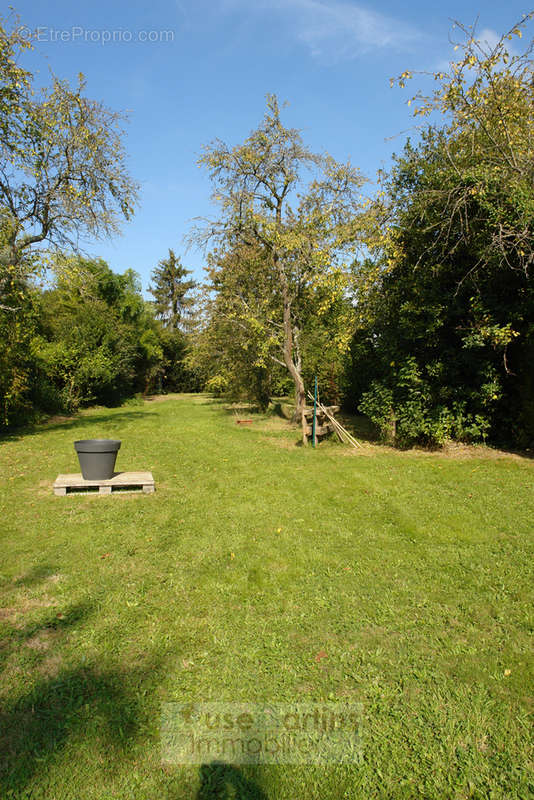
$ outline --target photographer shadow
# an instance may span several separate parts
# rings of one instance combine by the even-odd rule
[[[261,788],[253,781],[245,777],[241,771],[234,766],[223,762],[215,761],[208,764],[203,764],[200,768],[201,783],[195,800],[268,800],[267,796]]]

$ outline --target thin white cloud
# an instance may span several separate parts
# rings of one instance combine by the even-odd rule
[[[350,59],[377,50],[409,51],[413,49],[415,44],[423,38],[422,33],[401,20],[386,15],[359,4],[342,0],[257,0],[252,4],[244,0],[221,0],[221,8],[227,11],[234,10],[261,11],[283,19],[285,25],[296,38],[307,46],[312,55],[317,58],[332,60]]]
[[[494,50],[501,41],[501,37],[495,30],[488,28],[484,28],[479,32],[475,32],[475,38],[484,52],[488,54]],[[450,68],[452,63],[463,57],[463,50],[451,51],[451,56],[449,60],[440,60],[435,67],[435,71],[440,71],[447,72]],[[504,45],[506,50],[511,57],[519,54],[512,42],[505,41]]]
[[[489,28],[484,28],[481,32],[476,34],[476,38],[480,43],[483,49],[488,52],[494,50],[501,41],[501,36],[493,30]],[[510,56],[518,55],[519,53],[514,46],[514,42],[508,41],[504,41],[504,48]]]
[[[493,30],[488,28],[484,28],[480,33],[476,35],[476,38],[485,49],[493,50],[499,42],[501,37]]]

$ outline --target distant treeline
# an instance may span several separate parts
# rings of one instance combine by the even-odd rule
[[[137,393],[198,390],[199,382],[194,373],[185,367],[184,360],[189,348],[188,333],[183,329],[184,318],[164,316],[160,305],[143,299],[139,280],[131,269],[121,275],[113,273],[104,261],[70,257],[56,260],[55,277],[50,288],[42,289],[34,282],[30,284],[13,281],[3,298],[10,303],[9,310],[0,315],[0,392],[2,399],[1,427],[9,428],[37,420],[44,415],[73,412],[90,404],[116,405]]]

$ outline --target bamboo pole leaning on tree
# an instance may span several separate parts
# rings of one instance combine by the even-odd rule
[[[362,446],[335,418],[317,399],[317,408],[329,419],[333,426],[334,430],[340,441],[351,445],[356,448],[362,448]],[[308,393],[310,399],[314,399],[310,392]]]

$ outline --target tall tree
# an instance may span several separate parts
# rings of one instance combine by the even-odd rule
[[[224,394],[233,399],[248,399],[263,408],[268,406],[273,375],[282,369],[275,361],[280,352],[280,329],[272,324],[277,315],[278,288],[269,272],[268,261],[261,249],[241,246],[229,251],[209,253],[207,268],[208,281],[204,286],[201,322],[188,361],[203,374],[205,387],[218,394]]]
[[[106,236],[116,232],[121,218],[129,219],[136,205],[137,187],[128,172],[123,144],[122,115],[85,96],[85,82],[81,74],[75,87],[54,77],[50,88],[36,89],[33,74],[20,66],[21,57],[31,45],[14,16],[6,22],[0,19],[0,331],[7,330],[9,334],[0,336],[0,398],[4,411],[4,425],[8,422],[13,408],[26,409],[31,369],[28,341],[31,336],[34,317],[30,278],[46,264],[42,245],[76,251],[82,238]]]
[[[213,252],[208,257],[207,273],[209,280],[205,287],[203,324],[195,341],[191,359],[209,379],[208,389],[222,391],[232,397],[251,400],[263,407],[269,404],[269,393],[284,394],[291,390],[292,379],[281,357],[284,346],[284,329],[280,319],[283,300],[276,276],[273,272],[270,259],[264,248],[253,248],[242,245],[230,251]],[[303,284],[293,303],[292,313],[298,335],[296,344],[302,357],[299,366],[304,384],[310,385],[314,375],[319,375],[322,397],[339,403],[344,369],[344,358],[353,328],[354,311],[346,291],[347,286],[343,275],[335,275],[335,286],[314,286]]]
[[[529,446],[534,442],[534,403],[531,362],[534,349],[532,266],[534,262],[534,145],[532,41],[523,54],[510,55],[509,40],[521,37],[532,14],[527,16],[491,47],[478,40],[474,29],[458,26],[466,35],[458,61],[451,64],[448,72],[436,73],[435,90],[430,96],[414,96],[417,117],[440,111],[444,113],[443,125],[429,124],[416,145],[408,144],[382,183],[382,196],[373,209],[374,220],[382,218],[381,234],[373,239],[377,259],[361,266],[357,278],[358,333],[353,346],[359,395],[364,397],[360,408],[375,420],[387,435],[395,421],[398,440],[441,442],[448,438],[480,439],[487,435]],[[403,73],[399,80],[403,84],[411,74]]]
[[[173,330],[178,330],[183,324],[194,303],[194,297],[190,294],[196,284],[194,280],[186,280],[186,276],[192,273],[182,265],[180,258],[176,256],[173,250],[169,248],[169,254],[166,259],[162,259],[152,273],[151,278],[154,284],[148,288],[154,299],[156,316],[161,319],[164,325]]]
[[[232,148],[218,140],[207,146],[199,162],[208,169],[214,188],[213,199],[221,208],[221,218],[196,231],[196,240],[206,244],[213,240],[229,255],[243,247],[262,255],[249,260],[249,268],[268,273],[261,278],[271,285],[271,307],[267,314],[264,301],[252,306],[237,288],[233,312],[235,324],[249,323],[262,326],[266,340],[279,344],[278,352],[268,354],[287,369],[293,381],[295,391],[296,419],[301,419],[306,400],[302,361],[301,332],[302,297],[316,288],[336,295],[343,284],[343,274],[347,252],[353,249],[357,241],[357,211],[360,206],[359,190],[363,182],[360,172],[350,164],[338,164],[331,157],[313,153],[304,145],[299,130],[283,127],[277,97],[268,95],[267,109],[262,123],[243,143]],[[306,170],[311,177],[306,184],[304,177]]]
[[[20,272],[24,263],[28,264],[28,254],[34,246],[44,243],[62,248],[77,249],[80,239],[112,235],[117,231],[120,218],[130,219],[137,201],[137,185],[129,175],[123,143],[122,115],[85,96],[85,80],[81,73],[76,86],[54,77],[51,87],[39,90],[33,87],[33,75],[17,66],[20,55],[28,45],[18,28],[8,31],[0,21],[0,183],[0,208],[3,232],[0,259],[1,281],[14,272]]]
[[[529,12],[494,44],[489,45],[477,35],[476,28],[454,23],[464,36],[454,47],[461,53],[459,60],[450,64],[450,70],[434,73],[434,90],[430,95],[420,91],[408,101],[414,104],[414,116],[423,118],[440,112],[445,120],[440,133],[451,177],[445,184],[417,197],[423,217],[425,200],[431,207],[436,201],[446,210],[442,220],[433,223],[434,255],[439,255],[466,246],[479,253],[474,272],[493,266],[522,270],[527,276],[534,265],[534,239],[532,235],[534,166],[534,70],[532,56],[534,40],[520,53],[514,53],[509,43],[516,38],[521,39],[534,12]],[[397,81],[402,87],[413,74],[405,71]],[[448,235],[456,227],[455,235]]]

